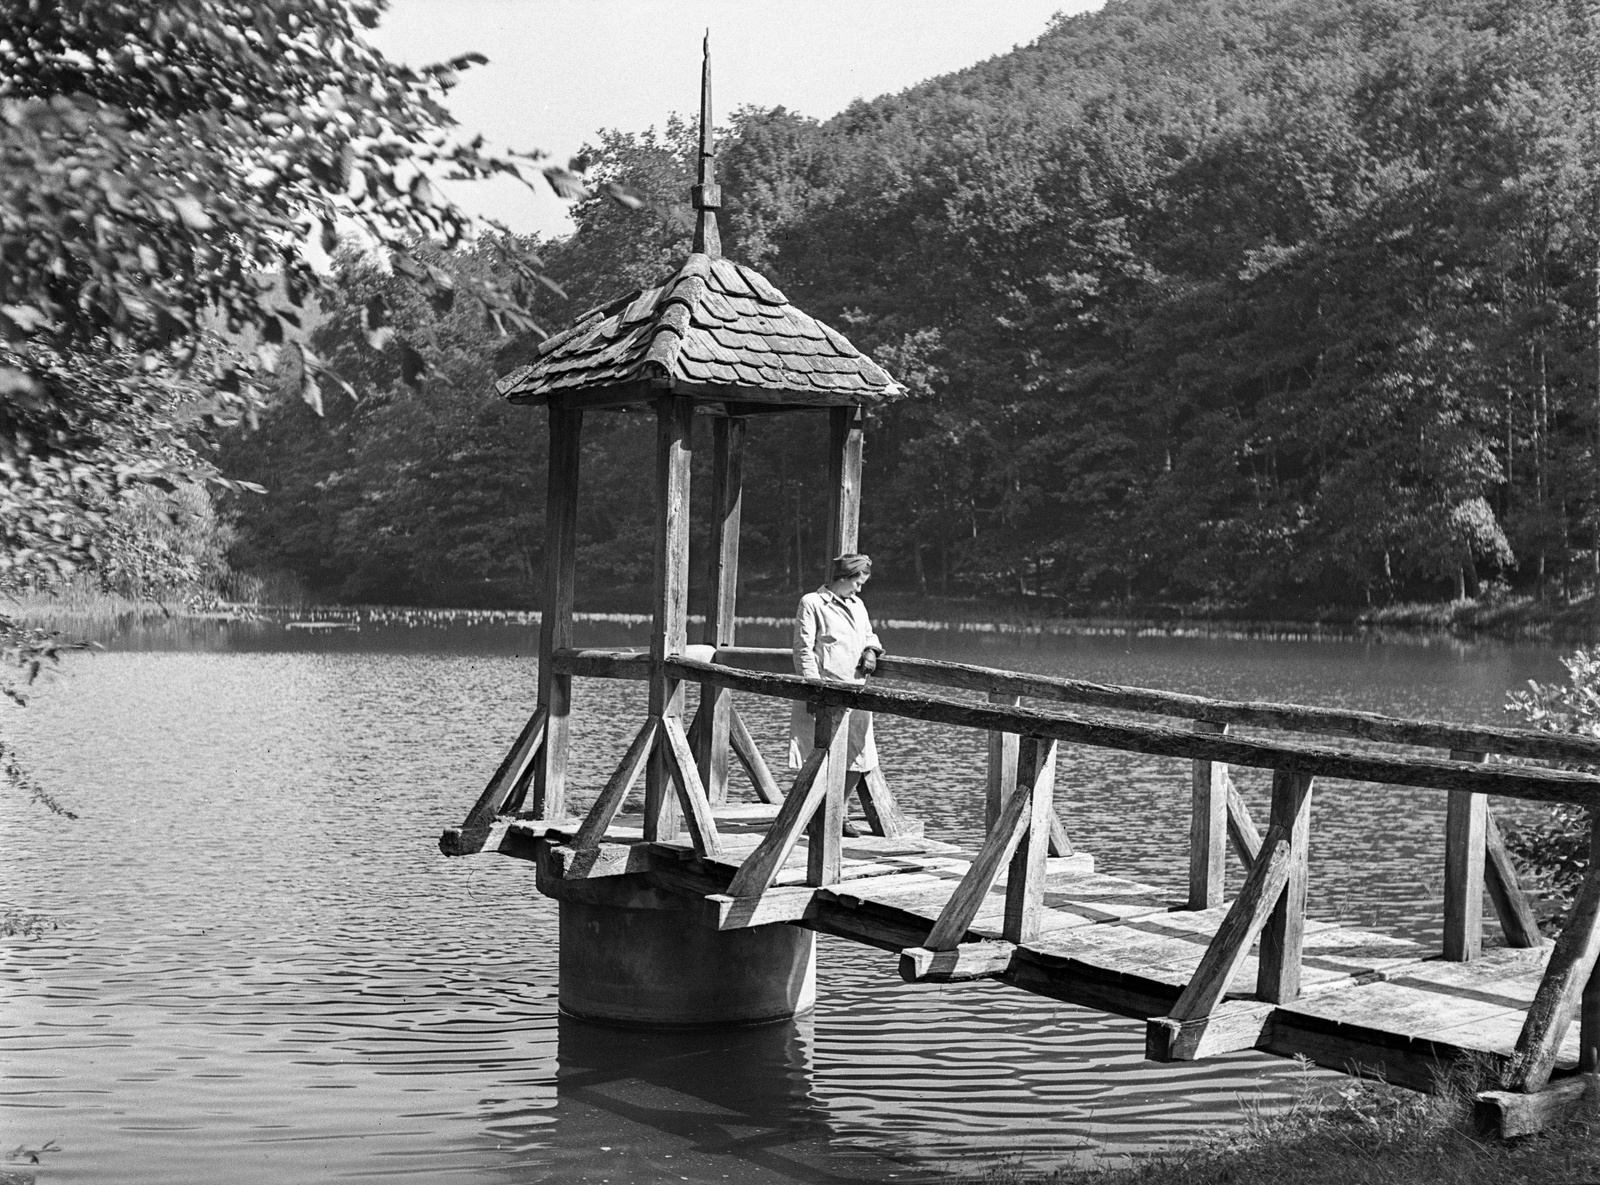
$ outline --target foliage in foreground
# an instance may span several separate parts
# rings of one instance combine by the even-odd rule
[[[1118,1170],[1068,1169],[1045,1175],[1001,1167],[967,1180],[973,1185],[1417,1185],[1495,1185],[1510,1181],[1534,1185],[1562,1185],[1600,1179],[1600,1130],[1590,1118],[1558,1131],[1509,1143],[1487,1141],[1470,1131],[1468,1107],[1461,1098],[1427,1096],[1360,1080],[1333,1087],[1307,1088],[1286,1112],[1254,1115],[1243,1131],[1224,1140],[1157,1157]]]
[[[280,371],[310,407],[320,407],[327,370],[298,337],[326,279],[315,266],[316,251],[333,252],[341,229],[354,226],[425,296],[444,309],[456,302],[456,279],[415,255],[417,242],[460,243],[471,237],[475,222],[439,192],[434,177],[480,178],[509,172],[532,185],[542,175],[562,193],[584,192],[581,181],[564,168],[531,166],[537,154],[489,151],[481,138],[458,138],[444,100],[461,70],[487,59],[476,52],[417,70],[388,61],[364,40],[387,0],[92,0],[0,0],[0,455],[0,586],[53,581],[99,559],[106,528],[130,490],[147,483],[169,491],[183,479],[231,485],[200,448],[217,425],[253,417]],[[544,280],[537,261],[504,238],[489,240],[507,247],[498,274],[460,289],[498,330],[536,331],[524,310],[527,289]],[[416,373],[428,364],[416,344],[395,337],[380,303],[367,309],[364,330]],[[612,197],[638,204],[615,184]]]
[[[1508,832],[1504,839],[1546,914],[1540,924],[1552,933],[1559,933],[1593,858],[1591,847],[1593,822],[1590,811],[1572,804],[1560,804],[1548,809],[1541,822]],[[1561,661],[1570,676],[1567,684],[1543,684],[1529,679],[1528,690],[1508,693],[1506,709],[1527,726],[1545,731],[1600,737],[1600,647],[1579,649]],[[1592,766],[1570,765],[1566,767],[1594,772]]]

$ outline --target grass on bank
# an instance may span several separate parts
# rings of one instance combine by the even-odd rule
[[[1510,1141],[1497,1141],[1472,1131],[1469,1099],[1466,1094],[1427,1096],[1373,1082],[1357,1080],[1329,1085],[1305,1085],[1290,1108],[1272,1113],[1249,1111],[1243,1130],[1220,1139],[1116,1168],[1071,1168],[1043,1174],[1005,1165],[959,1179],[965,1185],[1418,1185],[1572,1185],[1600,1181],[1600,1101],[1592,1088],[1585,1114],[1561,1129]]]

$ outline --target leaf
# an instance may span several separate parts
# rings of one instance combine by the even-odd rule
[[[334,222],[328,218],[322,218],[321,223],[321,248],[327,255],[332,256],[337,251],[339,240]]]
[[[370,348],[380,352],[395,335],[389,320],[386,303],[382,294],[376,294],[364,305],[362,313],[363,328]]]
[[[0,312],[25,334],[31,334],[49,325],[51,319],[38,309],[31,306],[14,304],[0,306]]]
[[[628,186],[612,182],[608,182],[602,186],[602,192],[614,202],[628,209],[636,210],[645,207],[648,199],[639,191]]]
[[[413,386],[417,385],[421,376],[428,368],[427,362],[419,352],[404,340],[400,340],[399,345],[402,376],[406,383]]]
[[[214,223],[199,200],[192,196],[181,196],[171,199],[171,203],[180,220],[191,230],[206,231],[213,228]]]
[[[580,176],[568,169],[550,165],[543,170],[544,176],[557,196],[564,199],[581,199],[590,196],[590,191]]]
[[[320,417],[324,415],[324,410],[321,389],[310,367],[302,371],[300,394],[303,401]]]
[[[427,279],[430,285],[428,295],[430,303],[437,312],[444,313],[449,312],[453,307],[455,295],[455,280],[449,273],[434,265],[430,264],[426,266]]]
[[[489,60],[485,55],[479,52],[472,51],[450,59],[448,65],[457,70],[465,69],[471,65],[483,65],[488,64]]]

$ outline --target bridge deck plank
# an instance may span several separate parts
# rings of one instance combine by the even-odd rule
[[[1264,1011],[1255,1048],[1285,1056],[1302,1054],[1326,1065],[1377,1067],[1391,1080],[1425,1089],[1455,1060],[1505,1059],[1513,1049],[1551,948],[1494,948],[1472,962],[1445,962],[1417,942],[1326,921],[1307,920],[1301,998]],[[1089,870],[1091,858],[1076,856],[1049,861],[1040,936],[1018,948],[997,977],[1016,986],[1065,1001],[1137,1018],[1164,1015],[1190,980],[1228,910],[1227,904],[1199,911],[1175,909],[1175,895],[1148,883]],[[845,838],[838,884],[817,888],[790,920],[893,952],[920,945],[963,877],[974,853],[956,845],[914,836]],[[776,814],[776,804],[719,804],[714,811],[725,851],[718,857],[698,858],[688,841],[645,843],[636,817],[621,816],[605,837],[608,845],[637,845],[646,868],[663,861],[674,871],[662,881],[678,892],[721,893]],[[968,930],[966,941],[998,939],[1003,925],[1006,876],[1003,870]],[[1227,996],[1230,1008],[1253,1007],[1257,954],[1253,950],[1240,967]],[[807,853],[801,841],[779,870],[773,887],[793,895],[804,880]],[[511,823],[511,828],[551,844],[570,843],[576,825]],[[1561,1050],[1558,1072],[1576,1065],[1578,1036],[1575,1025]],[[640,860],[613,863],[618,870],[639,868]]]

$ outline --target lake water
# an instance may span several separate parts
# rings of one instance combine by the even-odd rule
[[[1143,1027],[989,983],[939,987],[901,984],[892,955],[821,937],[816,1014],[785,1025],[707,1036],[602,1030],[557,1015],[556,907],[534,891],[531,865],[494,855],[448,861],[434,847],[440,831],[459,821],[532,706],[537,629],[525,626],[375,627],[317,635],[260,622],[123,635],[106,653],[78,657],[0,732],[37,785],[78,818],[53,813],[16,786],[0,787],[0,906],[39,916],[45,932],[0,939],[0,1151],[41,1148],[40,1181],[293,1183],[339,1179],[499,1182],[911,1180],[1003,1162],[1035,1168],[1143,1153],[1218,1131],[1293,1094],[1305,1072],[1291,1063],[1247,1053],[1201,1064],[1155,1065],[1142,1061]],[[891,651],[1237,698],[1267,698],[1467,720],[1499,721],[1506,688],[1562,675],[1554,649],[1523,645],[986,634],[885,630]],[[1332,783],[1316,791],[1311,911],[1438,941],[1444,804],[1441,794]],[[1189,777],[1183,763],[1093,750],[1064,751],[1057,798],[1074,841],[1107,870],[1182,889]],[[879,748],[902,801],[937,837],[972,841],[982,829],[984,742],[980,735],[879,717]],[[573,781],[591,795],[643,718],[642,686],[584,679],[576,688]],[[782,706],[743,704],[774,765],[782,757]],[[580,627],[584,644],[645,643],[645,629],[598,622]],[[1266,778],[1244,771],[1240,789],[1264,814]],[[750,629],[744,643],[782,645],[778,631]]]

